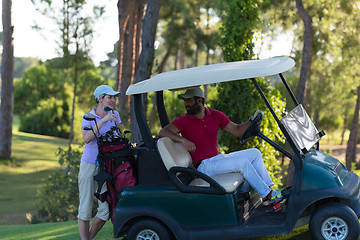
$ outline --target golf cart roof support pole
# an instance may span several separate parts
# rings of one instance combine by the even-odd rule
[[[295,166],[295,170],[293,178],[293,181],[295,181],[295,185],[292,186],[296,193],[299,195],[301,191],[301,185],[302,179],[301,181],[302,175],[300,174],[302,171],[303,167],[303,163],[301,159],[302,159],[298,150],[295,144],[290,135],[286,129],[277,116],[261,88],[257,82],[255,78],[251,78],[252,81],[270,111],[271,112],[279,127],[288,141],[290,146],[293,150],[295,154],[291,158]]]
[[[136,120],[138,124],[143,140],[146,147],[153,148],[153,141],[151,133],[146,121],[143,111],[142,96],[142,94],[135,94],[134,97],[134,102],[135,110]]]
[[[164,127],[170,123],[166,110],[164,104],[163,95],[163,91],[157,91],[156,94],[156,101],[157,109],[160,121],[162,127]]]
[[[258,134],[260,135],[257,135],[261,138],[276,149],[282,153],[290,159],[292,159],[293,156],[287,151],[283,148],[270,139],[260,132]]]
[[[267,99],[265,95],[255,78],[251,78],[252,81],[259,93],[263,99],[266,105],[272,114],[277,123],[284,135],[285,136],[294,152],[295,153],[299,152],[294,142],[290,136],[290,135],[281,122],[277,116],[271,105]],[[299,166],[301,170],[302,168],[302,164],[301,162]]]
[[[295,104],[296,107],[297,105],[298,107],[299,103],[296,98],[292,91],[287,82],[283,76],[282,73],[279,73],[279,75],[282,81],[290,95]]]

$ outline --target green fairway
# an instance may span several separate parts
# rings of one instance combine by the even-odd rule
[[[0,239],[25,239],[36,239],[40,240],[53,239],[79,239],[77,225],[77,221],[73,221],[54,223],[35,224],[29,225],[26,217],[26,213],[36,214],[36,210],[34,205],[37,200],[37,192],[42,188],[43,184],[42,179],[45,179],[51,172],[59,170],[59,165],[56,153],[59,147],[66,147],[68,143],[66,139],[38,135],[19,132],[15,129],[13,136],[13,156],[16,161],[12,164],[0,164],[0,183],[3,187],[3,193],[0,197]],[[286,239],[310,239],[308,226],[304,226],[296,229],[289,235],[265,237],[256,239],[264,240],[269,239],[275,240]],[[108,240],[113,239],[113,230],[110,220],[99,233],[96,239]]]
[[[35,205],[37,191],[43,186],[43,181],[50,173],[59,169],[59,164],[56,155],[58,148],[67,146],[67,140],[58,138],[39,135],[30,134],[14,131],[13,136],[12,151],[12,155],[15,160],[14,164],[4,164],[0,165],[0,184],[2,187],[3,194],[0,195],[0,225],[9,224],[27,224],[26,213],[35,213]]]
[[[77,225],[77,221],[67,221],[69,222],[51,223],[43,224],[27,225],[5,226],[0,226],[1,239],[8,240],[16,240],[20,239],[25,240],[46,240],[50,239],[55,240],[60,240],[79,239]],[[304,240],[310,239],[309,233],[306,226],[299,228],[295,229],[292,234],[280,236],[267,237],[256,239],[264,240],[266,239],[277,240],[294,239],[299,240],[303,239]],[[96,237],[98,239],[105,240],[109,240],[113,239],[113,231],[111,222],[107,222],[103,228]]]
[[[20,240],[18,239],[27,240],[45,240],[50,239],[63,240],[80,239],[78,232],[77,225],[77,221],[67,221],[69,222],[49,223],[45,224],[23,225],[4,226],[0,226],[1,239],[6,240]],[[111,222],[107,222],[101,231],[97,234],[97,239],[108,240],[113,239],[112,228]]]

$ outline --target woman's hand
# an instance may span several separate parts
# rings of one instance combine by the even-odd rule
[[[104,124],[105,123],[109,121],[116,122],[117,120],[116,115],[111,113],[109,113],[101,120]]]

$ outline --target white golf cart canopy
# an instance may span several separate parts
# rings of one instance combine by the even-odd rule
[[[243,61],[215,64],[167,72],[159,74],[151,78],[132,85],[128,89],[126,95],[134,95],[135,99],[137,119],[146,142],[150,145],[152,137],[147,125],[146,120],[141,111],[142,107],[141,94],[152,92],[156,92],[157,105],[161,126],[163,127],[170,123],[164,106],[162,94],[163,90],[182,90],[201,85],[225,82],[244,79],[251,79],[279,126],[295,152],[307,152],[313,145],[319,141],[318,131],[307,114],[304,108],[299,104],[282,74],[295,66],[295,61],[287,57],[278,57],[268,59]],[[280,120],[258,84],[255,78],[260,77],[272,76],[279,75],[294,102],[296,107],[286,116]],[[263,139],[290,158],[293,156],[265,136],[260,133],[259,137]]]
[[[173,71],[162,73],[143,81],[130,86],[126,92],[127,95],[131,95],[166,90],[171,90],[188,88],[196,86],[230,81],[244,79],[248,79],[274,75],[285,72],[295,66],[295,62],[293,59],[286,57],[277,57],[263,60],[254,60],[223,63]]]

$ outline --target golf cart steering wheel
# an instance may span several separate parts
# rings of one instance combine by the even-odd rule
[[[262,119],[263,118],[261,114],[258,114],[251,122],[249,126],[247,128],[242,136],[241,141],[240,139],[240,144],[241,144],[245,143],[247,139],[253,136],[257,136],[260,131],[260,127],[259,127],[261,123]]]

